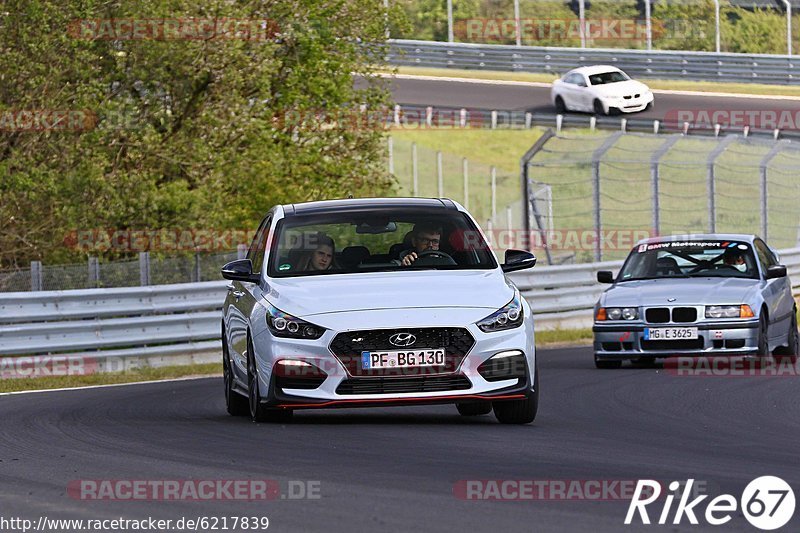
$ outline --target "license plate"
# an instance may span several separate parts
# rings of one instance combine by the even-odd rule
[[[387,351],[365,351],[361,353],[362,364],[362,368],[366,370],[372,369],[395,368],[409,368],[439,366],[444,365],[445,361],[445,349],[423,349],[421,350]]]
[[[673,340],[694,339],[698,338],[698,327],[668,327],[666,328],[644,328],[644,340]]]

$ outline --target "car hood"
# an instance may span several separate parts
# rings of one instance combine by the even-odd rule
[[[600,302],[600,306],[641,306],[664,305],[704,305],[749,303],[760,286],[760,280],[741,278],[709,278],[682,278],[630,281],[616,284],[603,293]],[[675,301],[669,301],[672,297]]]
[[[268,281],[269,288],[265,295],[271,304],[283,311],[298,317],[307,317],[321,314],[365,310],[423,308],[480,308],[494,310],[501,308],[513,298],[514,290],[499,269],[487,270],[449,271],[445,270],[381,272],[327,275],[272,279]]]
[[[632,94],[642,94],[650,89],[644,84],[635,80],[626,80],[628,81],[606,84],[602,85],[592,86],[596,93],[602,96],[626,96]]]

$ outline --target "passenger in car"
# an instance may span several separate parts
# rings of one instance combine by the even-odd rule
[[[742,251],[735,248],[727,248],[724,253],[723,261],[725,265],[733,268],[741,272],[746,272],[748,268],[744,254]]]
[[[307,242],[315,243],[314,249],[307,252],[300,260],[296,269],[303,271],[321,271],[333,268],[335,264],[335,243],[333,239],[327,235],[320,232],[310,237]]]
[[[411,240],[412,248],[400,253],[400,264],[404,266],[409,266],[413,264],[421,253],[430,250],[439,250],[441,239],[442,229],[439,225],[429,222],[419,222],[413,227]]]

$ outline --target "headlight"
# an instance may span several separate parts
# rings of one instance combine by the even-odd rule
[[[520,297],[519,292],[515,292],[514,298],[502,308],[478,322],[477,325],[483,332],[493,332],[515,328],[521,325],[523,320],[523,310]]]
[[[612,320],[635,320],[639,318],[638,308],[634,307],[626,307],[622,308],[618,307],[602,308],[602,307],[597,310],[595,317],[597,321]]]
[[[705,318],[750,318],[755,316],[749,305],[743,305],[706,306],[705,311]]]
[[[283,312],[268,303],[267,308],[268,312],[266,317],[267,325],[272,334],[278,337],[302,339],[319,339],[323,334],[325,329]]]

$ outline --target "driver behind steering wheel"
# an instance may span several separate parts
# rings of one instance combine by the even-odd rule
[[[419,254],[429,250],[434,251],[439,250],[439,246],[441,241],[442,227],[436,224],[429,222],[418,222],[414,227],[412,231],[411,242],[413,248],[401,252],[399,256],[401,265],[406,266],[411,266],[418,258]]]

